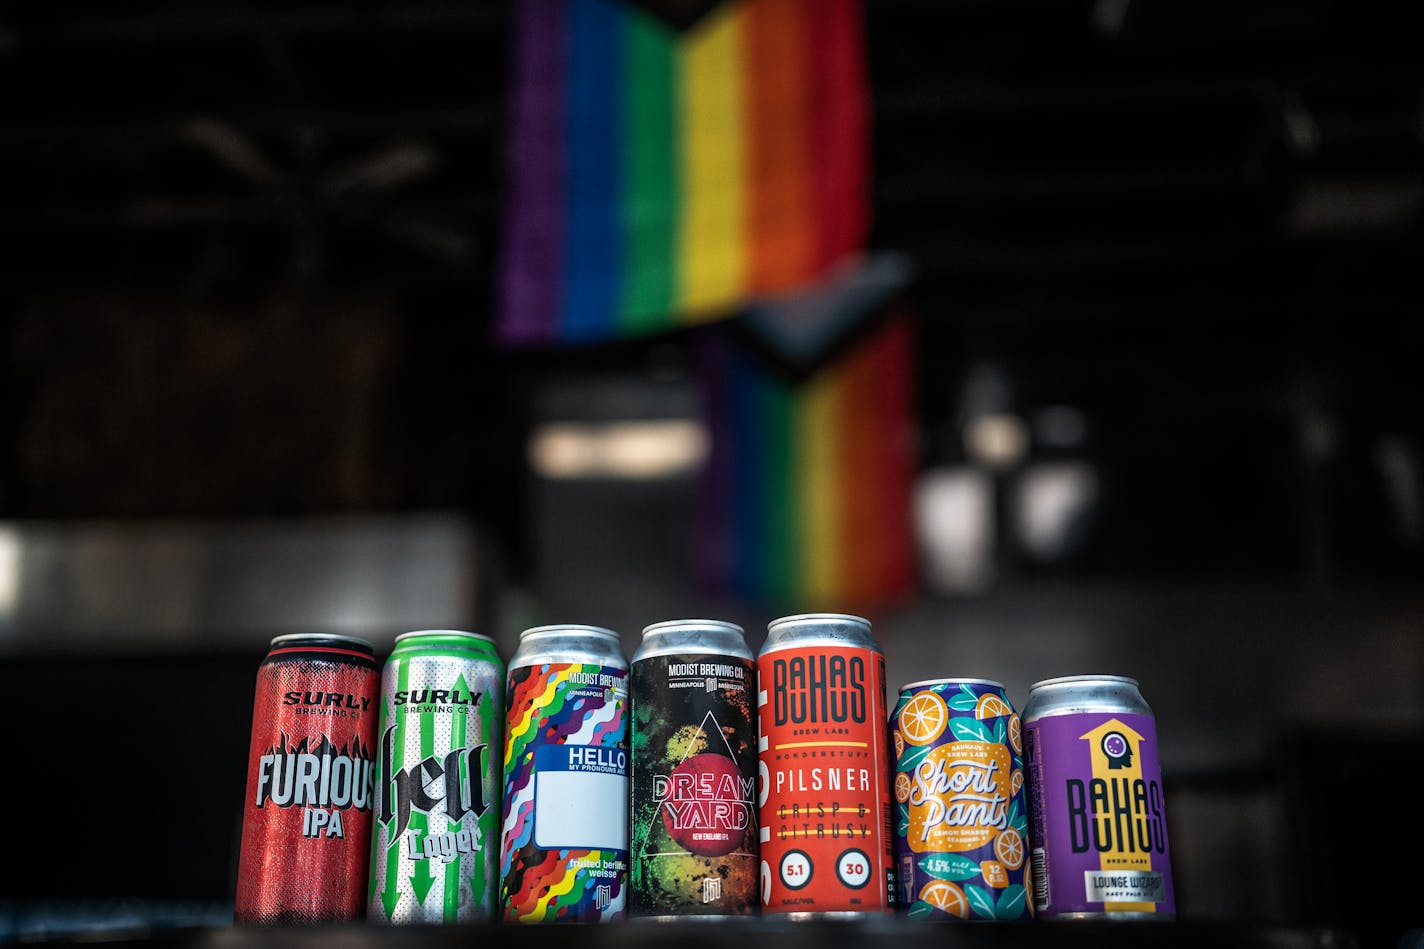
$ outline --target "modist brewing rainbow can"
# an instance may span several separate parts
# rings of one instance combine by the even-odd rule
[[[1036,905],[1041,917],[1065,919],[1173,919],[1175,908],[1161,771],[1158,757],[1155,720],[1134,679],[1109,675],[1082,675],[1043,680],[1032,685],[1024,712],[1026,759],[1030,788],[1032,851]]]
[[[297,634],[274,637],[257,675],[235,905],[235,922],[262,925],[347,921],[360,918],[365,901],[373,791],[373,745],[378,713],[379,675],[371,644],[352,637],[323,634]]]
[[[772,621],[758,660],[760,866],[761,900],[764,913],[801,915],[885,913],[891,907],[893,875],[891,808],[888,783],[889,756],[886,723],[884,657],[865,619],[840,614],[805,614]]]
[[[893,791],[896,803],[896,854],[899,897],[909,916],[1013,921],[1031,919],[1027,810],[1020,720],[1000,683],[982,679],[948,678],[905,684],[890,720],[895,756]]]
[[[616,632],[598,627],[563,625],[526,629],[509,664],[506,698],[503,820],[501,858],[501,900],[507,922],[608,922],[625,917],[627,896],[628,822],[627,664]]]

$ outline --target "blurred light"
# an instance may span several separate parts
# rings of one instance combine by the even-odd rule
[[[1085,438],[1087,427],[1085,416],[1080,410],[1070,406],[1049,406],[1037,413],[1033,422],[1034,433],[1037,440],[1046,446],[1058,448],[1071,448],[1080,445]]]
[[[1131,0],[1097,0],[1092,9],[1091,16],[1093,25],[1100,32],[1113,37],[1121,34],[1129,9]]]
[[[1013,508],[1017,538],[1025,550],[1039,560],[1051,561],[1060,559],[1081,543],[1086,532],[1085,523],[1098,497],[1098,478],[1092,467],[1084,462],[1037,463],[1025,470],[1016,483]]]
[[[932,590],[942,593],[963,593],[981,590],[993,581],[993,484],[990,477],[976,468],[957,467],[926,472],[917,481],[914,504],[914,519],[926,584]]]
[[[18,604],[21,574],[21,539],[18,531],[10,527],[0,527],[0,621],[6,621],[13,615]]]
[[[638,480],[664,478],[692,471],[707,457],[709,442],[704,425],[684,418],[600,423],[547,423],[534,432],[529,444],[529,462],[540,476],[555,479],[602,478]]]
[[[1400,539],[1411,546],[1418,545],[1424,535],[1424,498],[1421,499],[1418,458],[1411,445],[1398,436],[1390,435],[1380,439],[1376,447],[1376,461],[1382,473],[1395,515],[1393,520],[1400,534]]]
[[[1008,468],[1020,462],[1026,454],[1028,446],[1028,431],[1023,421],[1016,416],[1005,413],[992,413],[972,418],[967,424],[965,434],[965,446],[968,453],[975,461],[993,468]]]

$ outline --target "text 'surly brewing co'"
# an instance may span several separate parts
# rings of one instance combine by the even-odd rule
[[[889,910],[893,883],[884,670],[884,658],[866,619],[838,614],[805,614],[772,621],[758,661],[760,884],[763,912],[773,914],[879,913]]]
[[[629,689],[632,718],[631,765],[630,915],[641,917],[733,916],[754,913],[758,902],[758,848],[755,806],[756,728],[752,702],[756,668],[740,626],[713,620],[681,620],[647,626],[631,663]]]
[[[371,644],[351,637],[320,634],[276,636],[257,674],[235,907],[235,922],[262,925],[347,921],[360,917],[365,899],[373,786],[373,747],[377,716],[377,668]]]
[[[625,916],[627,893],[628,821],[627,666],[615,631],[590,626],[548,626],[525,630],[509,666],[506,699],[505,777],[501,861],[501,897],[504,920],[511,922],[592,922],[621,920]]]
[[[983,679],[935,679],[904,685],[890,721],[895,761],[892,789],[896,803],[896,851],[899,900],[910,916],[1000,920],[1029,920],[1032,914],[1028,880],[1028,824],[1020,722],[1001,684]]]
[[[499,842],[504,671],[490,637],[461,631],[428,629],[399,635],[382,673],[380,725],[377,735],[377,768],[368,916],[373,921],[397,924],[471,923],[492,919]]]
[[[1169,919],[1176,916],[1162,783],[1154,719],[1133,678],[1097,675],[1054,678],[1033,684],[1024,711],[1025,752],[1030,794],[1032,852],[1036,907],[1045,918],[1088,918]]]

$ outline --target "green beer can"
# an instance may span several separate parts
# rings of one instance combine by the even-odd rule
[[[455,630],[426,630],[401,634],[383,669],[380,719],[377,732],[376,767],[368,916],[371,921],[393,924],[477,923],[490,920],[498,872],[504,667],[489,636]]]

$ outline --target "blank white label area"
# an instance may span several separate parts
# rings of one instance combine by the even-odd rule
[[[628,780],[625,775],[566,771],[547,771],[536,774],[534,830],[534,843],[541,849],[596,849],[627,850],[627,808]]]

